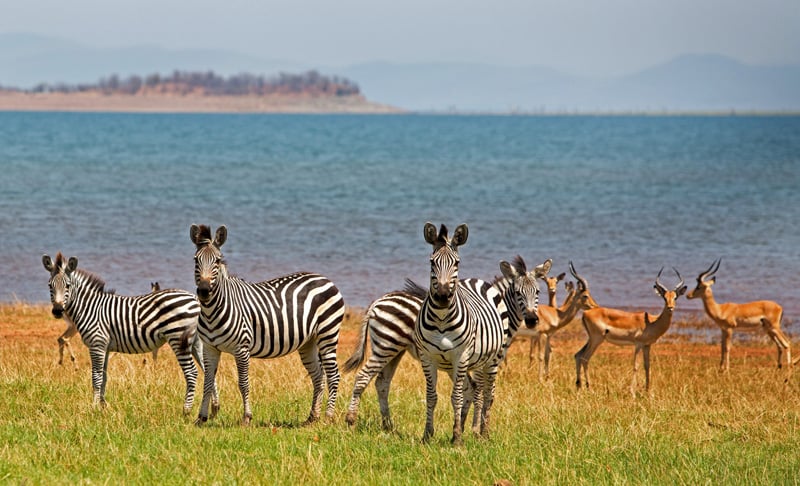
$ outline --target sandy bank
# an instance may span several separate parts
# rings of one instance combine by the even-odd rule
[[[79,112],[179,113],[360,113],[364,114],[389,113],[401,113],[401,109],[368,101],[362,96],[316,97],[276,95],[272,96],[220,96],[157,94],[151,95],[107,95],[95,92],[75,93],[29,93],[0,91],[0,111],[54,111]]]

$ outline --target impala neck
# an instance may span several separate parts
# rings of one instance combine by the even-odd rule
[[[700,295],[704,308],[706,312],[712,319],[716,319],[720,314],[720,308],[719,304],[715,300],[711,289],[709,285]]]
[[[558,314],[559,322],[568,322],[572,320],[580,309],[580,299],[576,297],[578,292],[574,291],[567,295],[564,304],[560,308],[556,308]]]

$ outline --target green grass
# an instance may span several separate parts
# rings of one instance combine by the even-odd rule
[[[591,361],[592,390],[575,393],[573,352],[582,344],[574,339],[555,340],[553,378],[541,385],[527,362],[526,345],[515,345],[508,364],[500,376],[492,418],[492,437],[484,441],[466,431],[464,448],[449,445],[452,416],[449,403],[450,380],[442,376],[434,439],[427,446],[420,443],[424,422],[424,379],[417,363],[405,358],[394,381],[391,398],[395,432],[382,432],[374,387],[364,394],[356,427],[346,427],[344,416],[352,388],[353,375],[343,375],[335,421],[300,427],[309,410],[311,387],[297,356],[268,361],[254,361],[251,367],[251,397],[254,418],[252,426],[241,427],[241,405],[232,357],[224,356],[219,375],[222,406],[219,416],[200,429],[192,424],[200,402],[198,397],[191,417],[182,416],[183,378],[170,350],[163,349],[157,362],[142,366],[141,356],[115,355],[110,363],[106,410],[92,406],[88,351],[76,341],[79,370],[56,366],[57,350],[55,339],[64,325],[48,316],[46,307],[0,306],[0,479],[3,483],[68,484],[110,483],[421,484],[491,484],[504,478],[515,484],[796,484],[800,463],[800,413],[797,376],[785,383],[785,374],[774,369],[774,350],[761,342],[735,343],[730,375],[717,374],[718,349],[702,343],[656,344],[653,349],[653,391],[633,398],[629,392],[632,350],[605,344]],[[348,323],[339,352],[341,362],[349,356],[356,327]]]

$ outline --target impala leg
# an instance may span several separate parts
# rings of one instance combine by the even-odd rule
[[[730,357],[729,355],[732,337],[732,328],[723,328],[721,334],[721,351],[720,372],[728,372],[730,367]]]
[[[642,349],[641,345],[637,343],[635,346],[633,360],[633,374],[630,386],[630,391],[632,396],[635,397],[636,393],[637,380],[638,366],[638,356]]]
[[[529,366],[532,366],[535,357],[538,353],[536,352],[539,344],[539,339],[540,335],[534,335],[530,337],[529,346]]]
[[[551,355],[550,335],[545,335],[544,346],[545,350],[544,351],[544,378],[545,380],[549,379],[549,367]]]
[[[652,346],[648,345],[643,347],[643,356],[646,384],[645,388],[649,393],[650,387],[650,352]]]

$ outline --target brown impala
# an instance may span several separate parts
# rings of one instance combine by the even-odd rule
[[[600,307],[584,311],[582,322],[588,334],[588,342],[575,354],[576,370],[576,385],[579,390],[581,386],[581,367],[584,371],[585,387],[589,388],[588,363],[597,348],[606,340],[617,345],[635,345],[633,376],[631,384],[631,393],[635,395],[636,379],[638,369],[637,356],[642,350],[646,381],[646,391],[650,386],[650,347],[667,331],[670,326],[677,298],[687,290],[684,282],[677,270],[673,268],[680,281],[673,290],[668,290],[659,282],[663,267],[655,280],[654,288],[657,294],[664,299],[664,307],[661,313],[655,320],[651,320],[648,312],[628,312],[615,309]]]
[[[744,303],[719,303],[715,301],[711,288],[715,281],[715,275],[721,262],[721,257],[697,277],[697,286],[686,295],[688,299],[701,299],[707,314],[721,328],[721,351],[720,372],[729,372],[729,356],[732,334],[734,329],[754,330],[760,327],[772,340],[776,344],[778,369],[782,366],[782,355],[785,350],[787,366],[791,367],[791,345],[789,340],[781,330],[781,323],[783,311],[780,305],[772,301],[759,301]]]

